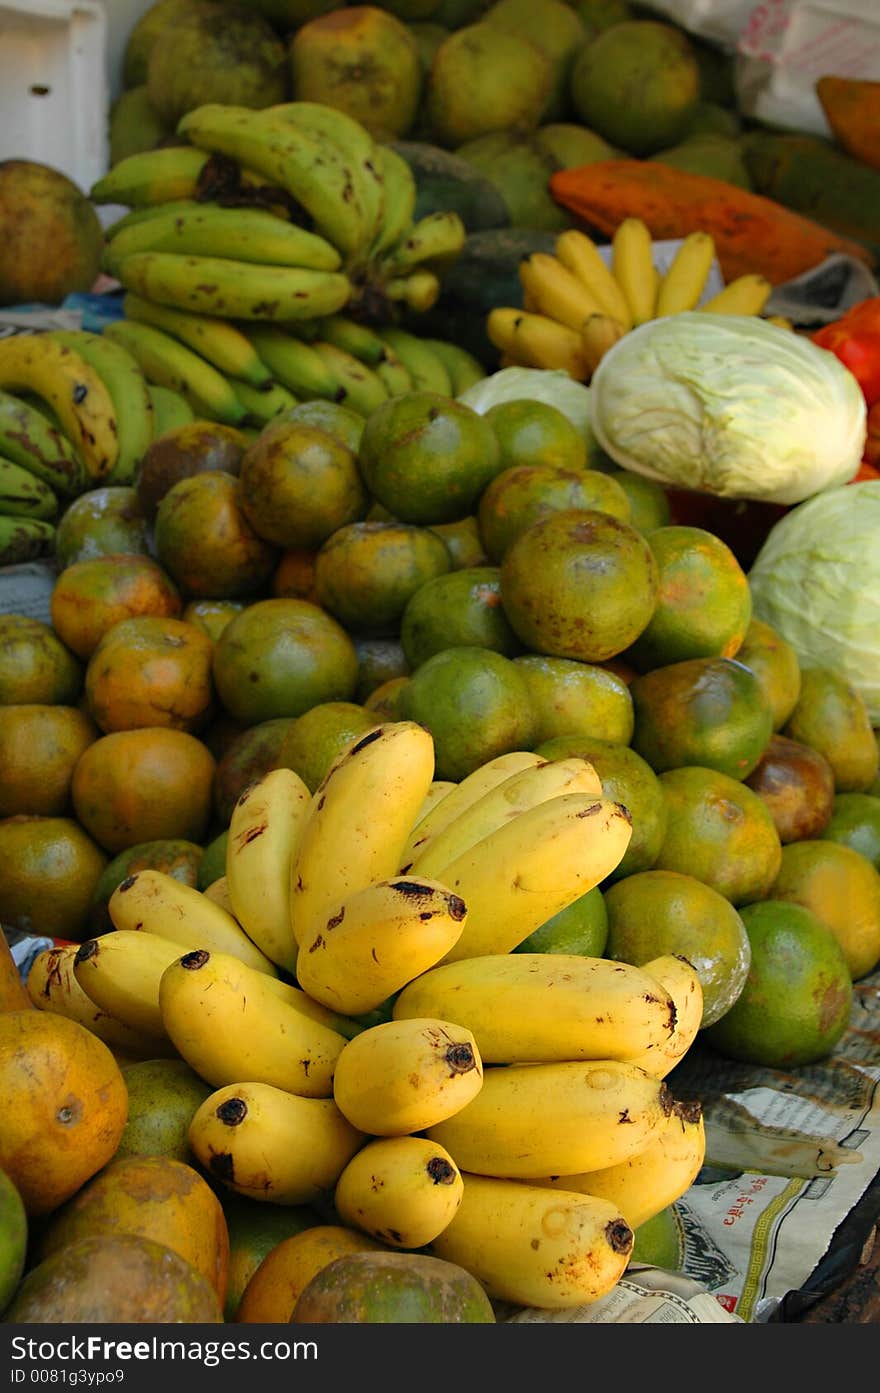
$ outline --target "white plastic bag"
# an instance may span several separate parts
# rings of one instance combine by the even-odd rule
[[[738,38],[754,7],[754,0],[648,0],[648,8],[697,37],[731,52],[735,50]]]
[[[816,80],[824,74],[880,81],[880,5],[877,0],[765,0],[754,6],[738,38],[734,74],[739,109],[745,114],[768,124],[830,138],[832,133],[815,91]]]

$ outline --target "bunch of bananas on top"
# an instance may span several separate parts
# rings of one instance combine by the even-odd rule
[[[273,769],[243,792],[231,816],[224,875],[202,893],[153,868],[123,880],[107,903],[116,932],[38,957],[27,984],[36,1006],[73,1015],[116,1048],[141,1057],[180,1055],[214,1090],[190,1119],[189,1145],[204,1168],[233,1192],[282,1205],[331,1199],[339,1223],[367,1233],[379,1246],[432,1251],[472,1271],[495,1298],[526,1306],[571,1307],[600,1297],[618,1281],[630,1259],[635,1229],[685,1192],[705,1159],[702,1109],[674,1098],[664,1079],[689,1048],[702,1022],[702,992],[696,970],[681,957],[663,957],[641,967],[584,956],[513,952],[540,924],[600,882],[621,860],[632,832],[628,812],[604,795],[594,768],[584,759],[547,761],[521,750],[490,760],[456,784],[435,780],[433,738],[414,721],[382,723],[344,748],[313,793],[291,768]]]
[[[698,229],[684,238],[664,273],[656,267],[650,231],[640,218],[628,217],[619,224],[613,236],[607,262],[592,239],[580,229],[567,229],[557,236],[554,253],[534,252],[519,265],[519,277],[523,293],[523,307],[496,307],[487,314],[487,335],[501,354],[501,364],[564,370],[577,381],[589,382],[603,355],[629,330],[652,319],[698,308],[713,313],[760,314],[772,292],[770,281],[757,274],[744,274],[700,305],[715,252],[712,234]]]
[[[300,322],[346,309],[371,322],[390,321],[397,301],[416,311],[431,307],[439,292],[438,272],[461,251],[466,229],[456,212],[439,212],[414,221],[416,185],[408,164],[346,113],[318,102],[294,101],[263,109],[208,103],[186,113],[176,131],[183,144],[136,154],[121,160],[89,190],[94,203],[124,205],[132,211],[110,228],[105,266],[129,290],[149,301],[211,315],[250,321]]]

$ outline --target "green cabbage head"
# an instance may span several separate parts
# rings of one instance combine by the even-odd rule
[[[839,487],[816,495],[781,517],[770,531],[748,574],[754,614],[777,630],[794,648],[803,665],[829,667],[839,672],[863,697],[873,726],[880,727],[880,481],[870,480]]]
[[[754,316],[692,311],[652,320],[625,334],[602,358],[591,380],[591,421],[598,442],[620,466],[668,485],[729,498],[792,504],[851,480],[858,471],[866,437],[866,404],[856,378],[829,350],[820,348],[808,338]]]

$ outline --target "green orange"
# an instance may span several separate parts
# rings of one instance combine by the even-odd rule
[[[705,766],[741,780],[749,776],[766,749],[772,730],[772,711],[754,673],[734,660],[722,657],[691,658],[638,675],[630,684],[635,716],[633,746],[657,773],[687,765]]]
[[[836,936],[841,946],[853,981],[859,980],[872,971],[880,960],[880,874],[866,857],[848,845],[828,840],[815,839],[794,842],[783,847],[780,869],[766,897],[798,903],[811,910]]]
[[[376,635],[396,634],[406,605],[413,594],[427,581],[452,569],[450,554],[442,539],[429,528],[404,522],[360,521],[338,528],[321,546],[316,555],[314,581],[316,601],[351,632]]]
[[[767,896],[781,865],[782,846],[772,815],[762,799],[741,781],[713,769],[697,767],[681,767],[660,773],[659,778],[667,805],[667,828],[655,862],[655,868],[687,873],[709,885],[737,906]]]
[[[487,566],[453,570],[427,580],[409,597],[400,621],[400,642],[410,668],[415,668],[435,653],[449,647],[474,645],[492,649],[508,657],[514,657],[522,651],[522,646],[509,624],[501,600],[500,572],[496,566]]]
[[[532,654],[514,656],[514,663],[527,684],[536,718],[536,742],[543,742],[558,738],[587,736],[627,746],[632,738],[634,721],[632,700],[627,682],[606,668],[572,659]]]
[[[0,614],[0,706],[12,704],[73,704],[81,694],[85,668],[75,654],[67,647],[49,624],[22,614]]]
[[[572,470],[584,470],[587,463],[587,450],[583,435],[563,412],[548,402],[536,399],[523,398],[497,403],[484,413],[484,418],[492,427],[499,442],[501,466],[504,470],[514,466],[535,464]]]
[[[802,667],[800,693],[783,729],[783,733],[820,751],[828,760],[834,772],[836,793],[868,791],[877,776],[880,754],[864,698],[842,675],[833,669],[816,665]]]
[[[626,495],[611,475],[599,471],[539,462],[509,465],[495,476],[482,493],[477,510],[477,519],[482,543],[491,561],[500,562],[514,541],[533,524],[553,512],[574,509],[595,509],[629,522],[631,509]]]
[[[743,906],[740,913],[749,937],[751,952],[750,967],[741,993],[723,1017],[706,1031],[706,1041],[728,1057],[775,1069],[792,1070],[828,1057],[849,1023],[852,1005],[852,984],[845,956],[836,937],[808,907],[774,899]]]
[[[772,709],[774,731],[780,731],[790,716],[798,700],[801,684],[801,667],[797,654],[792,645],[768,623],[753,616],[746,631],[742,644],[736,654],[736,660],[748,667],[755,675]]]
[[[699,657],[734,657],[742,644],[751,618],[752,604],[747,576],[730,547],[713,533],[698,527],[671,524],[651,530],[646,538],[658,564],[659,582],[656,604],[650,621],[625,656],[640,671]]]

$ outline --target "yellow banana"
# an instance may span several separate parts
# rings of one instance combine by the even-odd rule
[[[274,325],[252,323],[245,331],[257,353],[270,370],[274,380],[301,399],[321,398],[332,401],[340,400],[341,384],[340,379],[313,345]]]
[[[562,264],[582,281],[598,303],[600,311],[618,322],[625,332],[632,327],[631,311],[624,295],[608,264],[591,238],[580,229],[571,228],[561,231],[555,240],[555,255]]]
[[[413,333],[398,326],[386,325],[377,330],[383,340],[403,364],[411,376],[414,390],[432,391],[444,396],[452,396],[452,385],[446,368],[427,343]]]
[[[428,846],[414,856],[410,870],[421,876],[433,876],[442,880],[447,866],[476,843],[528,810],[563,794],[578,792],[602,797],[601,782],[593,766],[584,759],[574,757],[553,761],[545,761],[515,773],[488,791],[435,837]]]
[[[589,372],[580,333],[544,314],[507,307],[495,307],[488,312],[485,329],[491,342],[512,361],[524,366],[562,370],[578,381],[587,381]]]
[[[115,465],[105,478],[108,485],[128,485],[133,482],[142,458],[154,438],[155,416],[146,378],[137,360],[126,348],[104,335],[82,330],[59,330],[49,331],[53,339],[77,352],[94,370],[103,381],[111,398],[118,434],[118,451]]]
[[[342,1170],[366,1139],[345,1119],[331,1098],[307,1098],[267,1084],[249,1081],[231,1084],[212,1093],[196,1110],[187,1133],[192,1152],[208,1174],[234,1192],[259,1201],[282,1205],[307,1204],[335,1185]]]
[[[296,972],[301,987],[317,1001],[346,1015],[360,1015],[376,1008],[416,976],[439,961],[459,939],[466,919],[466,907],[461,898],[436,881],[410,875],[369,883],[309,920],[312,930],[301,938]]]
[[[370,233],[369,211],[364,205],[362,188],[358,187],[353,160],[344,158],[336,145],[280,114],[227,104],[204,104],[185,113],[178,125],[178,132],[199,149],[220,153],[260,173],[293,196],[313,221],[316,232],[337,248],[348,261],[355,261],[364,254]]]
[[[446,957],[450,961],[492,953],[508,953],[551,916],[597,885],[619,864],[632,835],[632,820],[627,809],[612,800],[581,793],[564,794],[529,809],[469,848],[444,868],[444,883],[464,900],[468,913],[461,936]]]
[[[415,269],[399,276],[394,276],[386,282],[383,288],[385,293],[391,301],[403,302],[408,309],[416,313],[425,313],[436,304],[441,290],[441,282],[436,272],[425,267]]]
[[[633,1057],[633,1062],[658,1077],[665,1077],[683,1057],[694,1041],[702,1025],[704,999],[700,979],[692,963],[683,955],[665,955],[641,965],[641,971],[658,982],[671,997],[675,1010],[675,1025],[670,1035],[662,1042]]]
[[[462,1177],[453,1159],[443,1147],[422,1137],[399,1136],[371,1141],[353,1156],[339,1176],[334,1193],[334,1206],[341,1220],[395,1249],[416,1249],[431,1243],[449,1224],[460,1205],[463,1194]]]
[[[613,1288],[624,1273],[633,1249],[634,1232],[614,1205],[602,1199],[463,1172],[463,1198],[453,1219],[431,1245],[433,1255],[462,1266],[479,1280],[491,1297],[520,1305],[551,1309],[567,1309],[595,1301]]]
[[[567,1175],[619,1163],[645,1149],[670,1114],[674,1100],[666,1084],[627,1062],[613,1059],[490,1066],[484,1070],[483,1085],[472,1101],[457,1113],[425,1130],[427,1135],[447,1148],[463,1170],[498,1177],[528,1179]]]
[[[336,384],[335,394],[331,399],[338,401],[364,416],[368,416],[388,398],[388,392],[375,370],[346,351],[318,338],[308,345],[320,358],[328,375]]]
[[[417,819],[417,823],[431,811],[448,794],[459,786],[454,780],[433,780],[426,794]]]
[[[248,936],[240,924],[221,905],[193,887],[158,869],[148,867],[125,878],[114,890],[108,902],[108,912],[117,930],[144,931],[161,936],[178,946],[178,952],[199,948],[231,954],[259,973],[278,976],[278,968]]]
[[[346,304],[351,294],[351,284],[343,272],[320,271],[305,267],[265,265],[212,256],[191,256],[170,252],[138,252],[122,258],[116,270],[117,277],[126,288],[149,300],[198,313],[213,314],[223,318],[249,320],[292,321],[336,312]]]
[[[333,1083],[334,1098],[344,1115],[360,1130],[378,1136],[398,1136],[419,1132],[458,1111],[474,1097],[482,1085],[482,1062],[475,1038],[468,1029],[441,1019],[411,1018],[383,1022],[364,1030],[346,1045],[337,1059]]]
[[[115,204],[131,208],[139,208],[172,201],[194,199],[199,187],[199,178],[209,158],[208,153],[190,146],[169,146],[130,155],[119,161],[90,187],[89,198],[96,204]]]
[[[40,952],[31,964],[26,983],[28,995],[36,1008],[66,1016],[82,1025],[114,1050],[120,1050],[135,1058],[145,1059],[175,1054],[173,1046],[131,1026],[102,1010],[87,994],[76,979],[73,963],[79,948],[79,944],[66,944]]]
[[[653,260],[651,235],[645,223],[638,217],[626,217],[619,223],[612,237],[612,271],[629,306],[632,324],[636,326],[653,318],[656,299],[657,280]]]
[[[466,237],[466,230],[460,215],[450,208],[429,213],[412,223],[401,239],[382,256],[380,263],[380,274],[401,277],[418,266],[426,265],[431,269],[448,265],[462,250]]]
[[[406,840],[400,869],[404,871],[411,869],[416,856],[425,852],[432,840],[469,809],[487,793],[520,770],[536,767],[542,763],[541,757],[530,751],[512,751],[496,757],[479,766],[458,783],[452,783],[447,790],[450,798],[440,798],[435,805],[433,789],[438,781],[434,781],[428,790],[425,802]],[[446,781],[439,781],[442,786]]]
[[[268,978],[231,956],[202,949],[184,953],[167,968],[160,981],[159,1002],[164,1028],[180,1054],[203,1079],[217,1087],[243,1079],[266,1083],[306,1097],[331,1097],[334,1064],[347,1038],[302,1014],[268,987]]]
[[[108,324],[103,331],[105,336],[126,348],[138,362],[148,381],[178,392],[184,397],[199,417],[231,425],[239,425],[245,417],[245,409],[224,376],[204,358],[164,331],[147,324],[124,319]]]
[[[299,944],[313,940],[317,926],[330,910],[366,886],[394,875],[400,862],[401,851],[434,775],[434,746],[428,730],[414,722],[402,721],[382,724],[347,746],[334,762],[311,799],[291,869],[291,909],[294,934]]]
[[[290,891],[291,863],[311,797],[308,787],[294,770],[282,767],[270,771],[246,787],[234,805],[230,820],[226,856],[226,874],[232,911],[250,938],[274,962],[294,974],[297,960],[297,945],[291,924]]]
[[[389,144],[377,143],[373,162],[381,180],[383,191],[381,220],[369,248],[370,259],[376,259],[399,241],[413,221],[418,190],[411,166]]]
[[[585,283],[575,275],[553,254],[535,252],[521,262],[518,269],[520,282],[538,312],[578,332],[586,319],[592,314],[602,313],[602,305]]]
[[[695,309],[702,295],[715,254],[715,244],[711,234],[701,229],[685,235],[660,281],[655,308],[655,318]]]
[[[150,302],[130,292],[124,296],[123,307],[125,319],[149,325],[171,335],[192,350],[222,374],[244,380],[256,388],[272,385],[272,375],[245,334],[231,322],[214,316],[201,315]]]
[[[749,315],[760,314],[771,294],[773,287],[767,278],[757,273],[746,273],[730,282],[714,296],[698,307],[701,312]]]
[[[554,1176],[540,1182],[550,1188],[602,1197],[617,1207],[633,1230],[646,1222],[681,1197],[694,1181],[703,1164],[705,1156],[705,1131],[701,1105],[696,1101],[675,1101],[668,1117],[645,1148],[622,1162],[579,1174]]]
[[[623,336],[624,330],[618,321],[604,314],[597,314],[589,317],[584,323],[581,330],[582,350],[591,376],[605,353]]]
[[[227,377],[227,381],[234,391],[245,412],[245,421],[254,422],[259,428],[268,424],[296,405],[299,399],[287,389],[276,383],[260,388],[233,377]]]
[[[428,1017],[453,1020],[473,1033],[485,1063],[563,1062],[584,1059],[617,1059],[632,1063],[648,1053],[659,1052],[673,1036],[676,1018],[673,996],[646,969],[589,956],[549,953],[500,953],[439,965],[410,981],[395,999],[392,1015],[395,1021]]]
[[[117,464],[119,453],[118,424],[110,391],[99,373],[74,349],[44,334],[19,334],[0,341],[0,387],[14,394],[20,391],[30,392],[48,403],[66,435],[82,458],[89,480],[96,485],[105,481]]]
[[[213,881],[201,891],[204,896],[218,905],[235,918],[229,894],[227,876],[224,874]]]
[[[341,265],[341,256],[335,247],[323,237],[261,209],[219,206],[215,204],[195,203],[192,208],[161,213],[116,232],[108,245],[108,269],[112,274],[123,258],[137,252],[153,251],[235,259],[247,263],[337,271]]]
[[[73,960],[74,975],[81,988],[97,1006],[138,1033],[168,1041],[159,1006],[159,986],[163,972],[181,954],[179,945],[155,933],[119,930],[83,942],[78,948]]]

